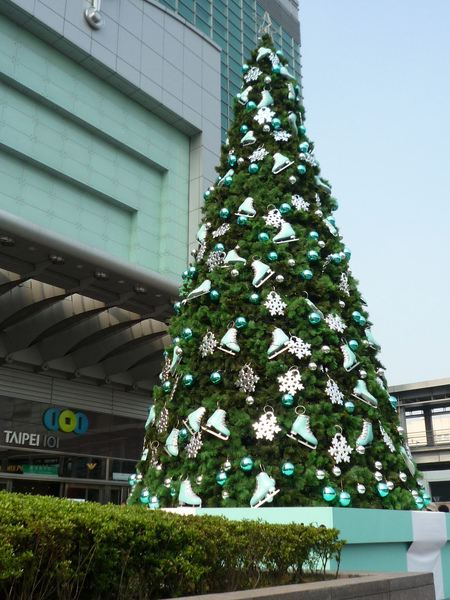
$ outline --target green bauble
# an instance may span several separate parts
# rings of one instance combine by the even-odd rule
[[[170,381],[166,381],[162,384],[162,388],[164,392],[164,393],[168,393],[172,390],[171,389],[172,386]]]
[[[350,260],[351,256],[351,250],[349,248],[345,247],[344,246],[343,252],[345,255],[347,260]]]
[[[221,373],[216,371],[216,372],[211,373],[210,378],[211,383],[215,384],[215,385],[219,384],[222,380],[222,376]]]
[[[268,253],[267,257],[270,262],[274,262],[278,260],[278,254],[274,251],[272,251]]]
[[[187,374],[183,376],[182,381],[184,386],[187,387],[192,387],[194,383],[194,376],[191,374]]]
[[[182,332],[182,337],[186,340],[192,338],[193,334],[192,330],[189,328],[184,328]]]
[[[290,204],[286,202],[285,202],[283,203],[282,203],[279,209],[280,213],[283,214],[287,214],[291,211],[291,207],[292,208]]]
[[[386,497],[389,493],[389,489],[386,483],[382,482],[378,482],[376,487],[379,494],[382,498]]]
[[[331,262],[334,264],[339,264],[342,262],[342,258],[341,257],[338,253],[335,253],[331,255]]]
[[[425,507],[429,505],[431,501],[431,498],[429,494],[425,493],[422,494],[423,503]]]
[[[308,238],[310,239],[317,240],[319,239],[319,235],[318,232],[314,231],[310,231],[308,234]]]
[[[270,239],[268,234],[264,232],[262,232],[258,234],[258,241],[262,242],[266,242]]]
[[[203,195],[203,196],[205,200],[207,199],[211,196],[211,192],[208,190],[206,190]]]
[[[310,262],[316,262],[319,258],[317,251],[313,250],[311,250],[307,252],[307,260]]]
[[[361,326],[365,326],[367,321],[365,317],[361,315],[360,319],[359,320],[359,325]]]
[[[313,272],[308,269],[304,270],[303,270],[301,275],[304,280],[311,280],[313,277]]]
[[[304,135],[306,134],[306,127],[303,125],[302,125],[298,128],[301,134]]]
[[[248,172],[251,174],[255,174],[258,173],[259,169],[259,167],[257,163],[251,163],[248,168]]]
[[[281,71],[281,66],[279,64],[275,64],[272,68],[272,73],[277,74],[279,74]]]
[[[251,470],[253,467],[253,460],[249,457],[244,457],[240,462],[240,467],[243,471],[247,472]]]
[[[358,323],[359,323],[362,315],[361,314],[359,311],[353,311],[352,313],[352,317],[355,322]]]
[[[358,349],[358,345],[359,345],[357,341],[353,339],[352,339],[348,341],[348,346],[349,346],[351,350],[355,351]]]
[[[245,226],[247,222],[247,217],[245,216],[238,216],[237,220],[237,224],[240,226]]]
[[[300,175],[304,175],[306,172],[306,167],[303,165],[298,165],[297,167],[297,171]]]
[[[174,344],[179,344],[181,340],[182,339],[178,336],[174,337],[176,338],[172,338],[174,339],[172,340]]]
[[[176,314],[180,314],[182,309],[182,303],[180,302],[175,302],[173,307],[175,311]]]
[[[227,475],[223,470],[216,475],[216,481],[219,485],[223,486],[229,477]]]
[[[319,323],[321,320],[321,318],[319,314],[315,312],[313,312],[309,314],[308,319],[310,323],[314,325]]]
[[[185,270],[181,275],[182,279],[184,280],[188,278],[189,274],[188,275],[188,270]]]
[[[158,509],[160,506],[158,498],[156,495],[154,495],[150,497],[148,505],[149,509]]]
[[[246,109],[247,111],[251,111],[255,109],[256,107],[256,103],[252,101],[248,101],[246,105]]]
[[[224,244],[220,243],[219,243],[215,245],[214,250],[217,252],[225,252],[225,248]]]
[[[190,266],[188,270],[188,277],[192,278],[191,279],[195,278],[198,274],[197,268],[193,266]]]
[[[393,397],[394,396],[389,396],[389,401],[392,407],[392,408],[396,409],[397,407],[398,402],[397,398]]]
[[[131,474],[128,478],[128,484],[131,486],[135,484],[137,480],[136,478],[136,474]]]
[[[345,400],[344,406],[348,413],[351,414],[354,412],[355,407],[353,402],[348,400],[346,402]]]
[[[335,498],[336,497],[336,493],[334,489],[330,486],[326,486],[323,490],[322,495],[324,499],[328,502],[332,502]]]
[[[150,495],[148,488],[144,487],[146,488],[143,488],[140,495],[140,499],[142,503],[147,504],[148,504]]]
[[[243,124],[240,128],[240,132],[243,134],[246,134],[247,133],[249,129],[247,125]]]
[[[287,393],[282,396],[281,401],[282,405],[286,407],[290,407],[293,406],[294,402],[294,397],[290,394]]]
[[[417,496],[415,499],[416,505],[418,509],[422,509],[424,506],[424,502],[422,497],[421,496]]]
[[[211,290],[209,294],[211,300],[215,302],[219,301],[220,297],[220,292],[217,290]]]
[[[228,164],[232,167],[236,164],[237,160],[236,156],[234,155],[229,155],[228,160],[227,159]]]
[[[308,152],[309,148],[309,146],[308,142],[303,142],[299,144],[298,148],[300,152],[304,153]]]
[[[229,209],[224,207],[219,211],[219,216],[224,219],[227,219],[229,215]]]
[[[271,122],[273,129],[278,130],[281,126],[281,120],[279,119],[280,118],[274,117]]]
[[[339,495],[339,501],[340,505],[345,507],[348,506],[351,502],[351,497],[349,493],[344,491],[341,491]]]
[[[292,476],[294,472],[294,466],[292,463],[288,462],[287,462],[282,465],[282,471],[283,475],[288,476]]]
[[[189,438],[189,432],[187,428],[185,427],[184,427],[179,430],[179,439],[183,441]]]
[[[256,293],[254,293],[250,295],[249,300],[250,303],[255,304],[255,305],[260,303],[260,296]]]
[[[241,316],[240,316],[235,319],[235,325],[237,329],[239,329],[243,328],[247,325],[247,321],[245,317]]]
[[[242,73],[246,73],[249,69],[249,65],[245,63],[244,63],[241,68],[242,72]]]
[[[225,176],[225,177],[223,182],[226,187],[230,186],[233,180],[232,176],[229,175]]]

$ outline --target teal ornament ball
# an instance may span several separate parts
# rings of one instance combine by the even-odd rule
[[[313,312],[309,314],[308,319],[310,323],[314,325],[319,323],[321,320],[321,318],[319,314],[315,312]]]
[[[279,209],[280,213],[283,214],[287,214],[291,211],[291,207],[292,208],[290,204],[286,202],[285,202],[283,203],[282,203]]]
[[[244,63],[241,68],[242,72],[242,73],[246,73],[249,69],[249,65],[245,63]]]
[[[297,171],[300,175],[304,175],[305,174],[307,169],[306,168],[304,165],[298,165],[297,167]]]
[[[173,341],[174,344],[178,344],[181,340],[182,339],[178,336],[177,336],[175,337],[174,337],[172,341]]]
[[[193,334],[192,330],[189,328],[184,328],[182,332],[182,337],[186,340],[192,338]]]
[[[162,385],[163,392],[165,393],[169,393],[171,389],[172,386],[170,381],[165,381]]]
[[[313,277],[313,272],[308,269],[304,270],[303,270],[301,275],[304,280],[311,280]]]
[[[348,400],[344,403],[344,406],[348,413],[351,414],[354,412],[355,407],[353,402]]]
[[[225,208],[220,209],[219,214],[219,216],[223,219],[227,219],[229,215],[229,209],[224,207]]]
[[[339,504],[344,507],[345,507],[349,505],[351,501],[351,497],[349,493],[345,491],[341,491],[339,495]]]
[[[303,135],[305,135],[307,130],[306,131],[306,127],[303,125],[302,125],[298,128],[300,132]]]
[[[268,253],[267,258],[269,261],[270,262],[274,262],[278,260],[278,254],[274,251],[272,251]]]
[[[215,302],[219,301],[220,297],[220,292],[216,290],[211,290],[209,294],[211,300]]]
[[[246,134],[247,133],[249,129],[247,125],[243,124],[240,128],[240,132],[244,134]]]
[[[251,470],[253,467],[253,460],[249,457],[244,457],[240,462],[240,467],[243,471],[247,472]]]
[[[182,279],[185,280],[188,278],[188,270],[185,270],[181,275]]]
[[[180,302],[175,302],[173,307],[176,314],[180,314],[181,312],[182,307],[182,303]]]
[[[309,146],[308,142],[303,142],[299,144],[298,148],[300,152],[304,153],[308,152],[309,148]]]
[[[268,234],[266,232],[262,232],[258,234],[258,241],[262,242],[266,242],[270,239]]]
[[[135,484],[137,480],[136,479],[136,474],[131,474],[128,478],[128,484],[131,486]]]
[[[220,243],[219,243],[215,245],[214,250],[217,252],[225,252],[225,248],[224,244]]]
[[[237,160],[237,157],[234,155],[229,155],[227,160],[228,164],[232,167],[236,164]]]
[[[179,430],[179,439],[183,441],[189,438],[189,432],[187,428],[185,427],[184,427]]]
[[[394,396],[389,396],[389,401],[393,409],[396,409],[397,407],[398,402],[397,398],[393,397]]]
[[[216,475],[216,481],[219,485],[223,486],[229,477],[227,475],[223,470]]]
[[[421,496],[417,496],[416,498],[415,496],[415,500],[417,508],[421,510],[424,506],[424,502]]]
[[[224,185],[228,187],[229,186],[230,186],[233,180],[232,176],[228,175],[224,177]]]
[[[326,221],[327,221],[333,225],[335,225],[335,217],[333,215],[329,215],[331,216],[326,217]]]
[[[222,376],[220,372],[214,371],[216,372],[211,373],[210,378],[211,383],[215,384],[215,385],[219,384],[222,380]]]
[[[341,257],[338,253],[335,253],[331,255],[331,262],[336,265],[341,263],[342,262],[342,258]]]
[[[259,167],[257,163],[251,163],[248,168],[248,172],[251,174],[255,174],[258,173],[259,169]]]
[[[286,407],[290,407],[293,406],[294,402],[294,397],[290,394],[286,393],[281,397],[281,401],[282,405]]]
[[[272,68],[272,73],[277,74],[279,74],[281,71],[281,66],[279,64],[275,64]]]
[[[292,476],[294,472],[294,466],[292,463],[288,462],[287,462],[282,465],[282,474],[289,477],[290,476]]]
[[[248,101],[246,105],[246,109],[247,111],[251,111],[255,109],[256,107],[256,103],[253,101]]]
[[[358,349],[358,345],[359,345],[357,341],[353,339],[352,339],[348,341],[348,346],[349,346],[351,350],[355,351]]]
[[[140,499],[142,503],[147,504],[148,504],[150,495],[148,488],[144,487],[146,488],[143,488],[140,495]]]
[[[307,260],[310,262],[316,262],[319,258],[318,252],[314,250],[311,250],[307,252]]]
[[[271,122],[273,129],[278,130],[281,126],[281,120],[279,119],[280,118],[274,117]]]
[[[334,489],[330,486],[326,486],[322,491],[322,495],[325,501],[330,502],[332,502],[335,498],[336,497],[336,493]]]
[[[245,327],[247,325],[247,321],[245,317],[241,316],[240,316],[235,319],[235,325],[237,329],[241,329]]]
[[[249,298],[249,302],[256,305],[260,303],[260,296],[256,293],[252,293]]]
[[[237,224],[240,226],[245,226],[247,222],[247,217],[245,216],[238,216],[237,220]]]
[[[422,494],[423,503],[425,507],[429,505],[431,501],[431,498],[429,494],[425,493]]]
[[[362,315],[361,314],[359,311],[353,311],[352,313],[352,317],[355,322],[358,323],[359,323]]]
[[[333,212],[339,209],[339,204],[337,200],[336,199],[332,199],[332,202],[331,209]]]
[[[204,199],[206,200],[210,197],[211,193],[209,190],[206,190],[203,195]]]
[[[308,238],[313,240],[317,240],[319,239],[319,235],[318,232],[314,231],[310,231],[308,234]]]
[[[376,487],[379,495],[383,498],[387,496],[389,493],[389,489],[386,483],[382,482],[378,482]]]
[[[188,268],[188,276],[192,279],[196,277],[198,273],[197,268],[192,266]]]
[[[284,58],[284,54],[282,50],[277,50],[276,53],[276,55],[282,58],[283,56]]]
[[[182,381],[184,386],[187,387],[192,387],[194,383],[194,376],[191,374],[187,374],[183,376]]]
[[[361,326],[365,326],[367,322],[367,321],[365,317],[361,315],[360,319],[359,320],[359,325]]]
[[[151,509],[158,509],[160,506],[159,501],[157,496],[151,496],[149,501],[148,506]]]
[[[344,246],[343,252],[345,255],[347,260],[350,260],[351,256],[351,250],[349,248],[345,247]]]
[[[175,488],[173,487],[170,488],[170,493],[171,497],[174,497],[176,494],[177,493]]]

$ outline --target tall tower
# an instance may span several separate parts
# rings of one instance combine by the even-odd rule
[[[241,66],[255,46],[262,30],[269,31],[277,47],[283,51],[284,55],[292,66],[295,77],[300,81],[300,29],[298,17],[298,0],[213,0],[158,0],[161,4],[193,24],[222,48],[221,65],[221,124],[223,136],[228,129],[232,116],[233,99],[239,91],[241,83]]]

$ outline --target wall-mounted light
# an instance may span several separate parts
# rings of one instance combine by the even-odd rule
[[[97,280],[101,280],[105,281],[109,279],[109,275],[105,272],[98,270],[96,270],[94,274],[94,275]]]
[[[61,265],[65,263],[65,261],[64,257],[61,256],[56,254],[50,254],[48,257],[50,261],[54,264],[59,265]]]
[[[100,11],[101,4],[101,0],[92,0],[92,6],[86,9],[84,13],[85,18],[88,23],[90,27],[97,30],[102,28],[104,25],[104,20],[103,16]]]
[[[4,246],[11,247],[15,246],[15,241],[14,239],[10,237],[5,235],[1,235],[0,238],[0,245]]]
[[[144,286],[137,284],[134,287],[134,291],[136,294],[140,294],[142,295],[147,294],[147,288],[144,287]]]

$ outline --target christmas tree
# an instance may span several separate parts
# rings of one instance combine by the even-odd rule
[[[276,50],[267,34],[242,68],[244,84],[234,103],[235,118],[222,151],[217,183],[204,193],[204,218],[197,233],[198,249],[194,251],[195,261],[183,274],[182,301],[175,304],[169,331],[173,341],[166,351],[160,386],[154,389],[154,404],[149,408],[142,459],[130,481],[132,489],[130,500],[153,508],[183,505],[215,507],[259,506],[267,502],[272,506],[342,506],[404,509],[422,507],[430,501],[416,480],[416,469],[396,412],[397,400],[389,395],[383,368],[377,356],[380,346],[373,336],[366,304],[349,269],[350,251],[344,244],[333,215],[338,206],[315,158],[313,144],[306,135],[300,87],[291,74],[282,53]]]

